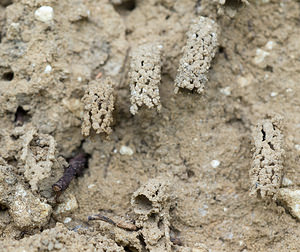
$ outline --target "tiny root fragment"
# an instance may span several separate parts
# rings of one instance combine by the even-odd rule
[[[110,218],[100,214],[96,214],[98,215],[93,215],[88,217],[88,221],[95,220],[99,220],[103,221],[120,228],[130,231],[136,231],[138,229],[137,226],[132,223],[129,223],[124,221],[116,222],[111,219]]]
[[[74,177],[79,175],[84,171],[82,170],[86,167],[87,161],[87,155],[84,153],[79,153],[69,161],[69,165],[65,170],[63,176],[54,184],[52,186],[53,191],[60,195],[63,191],[67,189],[70,183]]]

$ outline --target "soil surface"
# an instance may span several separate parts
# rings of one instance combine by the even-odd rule
[[[0,0],[0,251],[252,251],[300,251],[299,209],[291,209],[289,203],[299,207],[297,202],[258,197],[250,195],[251,181],[249,175],[252,165],[254,152],[258,161],[252,133],[258,122],[274,114],[282,116],[280,155],[270,155],[266,152],[264,157],[280,157],[280,174],[275,189],[282,188],[287,195],[290,190],[298,191],[300,184],[300,84],[300,2],[295,0],[251,0],[247,1],[223,0],[75,0]],[[201,94],[183,88],[174,94],[174,83],[192,20],[198,20],[202,15],[215,21],[219,28],[217,51],[206,74],[207,81]],[[160,111],[142,106],[134,116],[130,112],[130,72],[131,51],[144,43],[159,43],[161,54]],[[89,136],[83,136],[81,126],[87,106],[82,99],[91,84],[102,83],[108,76],[113,84],[114,106],[112,132],[108,137],[91,131]],[[58,194],[51,187],[61,177],[71,158],[83,152],[88,160],[85,169],[77,174],[66,190]],[[88,217],[98,214],[110,219],[88,221]]]

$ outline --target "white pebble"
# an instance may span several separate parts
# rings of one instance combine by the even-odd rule
[[[68,217],[67,216],[64,220],[65,225],[66,224],[72,221],[72,218]]]
[[[274,41],[268,41],[266,45],[265,46],[266,49],[268,50],[272,50],[275,44]]]
[[[122,145],[124,146],[121,146],[120,150],[120,154],[123,155],[133,155],[133,151],[130,147],[126,146]]]
[[[285,177],[284,177],[282,181],[282,185],[287,187],[288,186],[293,185],[293,182],[289,179]]]
[[[295,144],[295,146],[294,146],[296,150],[300,151],[300,144]]]
[[[47,65],[44,71],[44,73],[49,73],[53,70],[52,69],[51,65]]]
[[[228,96],[231,94],[231,89],[228,85],[227,87],[223,88],[220,89],[220,92],[225,95]]]
[[[233,237],[234,236],[233,233],[229,233],[225,235],[226,238],[231,240]]]
[[[253,60],[253,63],[257,65],[258,65],[264,61],[265,57],[267,57],[270,53],[263,50],[259,48],[257,48],[256,51],[256,55]]]
[[[210,163],[213,168],[217,168],[220,164],[220,161],[218,160],[212,160],[211,163]]]
[[[90,184],[89,186],[88,184],[88,189],[90,189],[96,186],[94,185],[96,184]]]
[[[79,76],[77,79],[79,83],[80,82],[82,81],[82,77]]]
[[[72,212],[78,208],[78,204],[76,199],[74,195],[73,194],[69,194],[67,198],[65,198],[63,202],[57,205],[56,210],[55,209],[54,213],[56,216],[65,214],[71,212]]]
[[[202,217],[206,216],[208,212],[207,210],[203,208],[199,208],[199,212]]]
[[[278,95],[278,93],[276,92],[271,92],[270,95],[272,97],[274,97]]]
[[[54,15],[53,14],[53,8],[49,6],[41,6],[40,8],[36,10],[34,14],[36,19],[42,22],[48,22],[52,20]]]

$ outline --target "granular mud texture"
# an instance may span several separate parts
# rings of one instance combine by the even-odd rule
[[[0,2],[0,251],[162,251],[299,251],[299,246],[300,128],[300,60],[300,2],[293,0],[278,1],[256,0],[241,1],[225,0],[76,0],[21,0]],[[80,176],[75,176],[59,197],[51,187],[61,178],[71,159],[81,152],[88,156],[87,167]],[[98,214],[106,216],[118,223],[136,226],[137,230],[130,230],[98,220],[88,221],[86,217]],[[158,50],[149,48],[135,57],[131,57],[144,44],[161,45]],[[283,128],[265,114],[284,115]],[[130,81],[129,72],[140,74],[135,82]],[[83,117],[89,122],[82,135]],[[104,87],[108,77],[113,84],[109,89]],[[138,92],[133,94],[137,100],[132,101],[132,83]],[[262,137],[262,128],[274,149]],[[135,104],[138,112],[133,116],[130,109]],[[256,197],[248,196],[251,190]],[[109,132],[109,139],[103,138]]]

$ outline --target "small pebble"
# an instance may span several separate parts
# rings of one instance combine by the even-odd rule
[[[217,168],[220,164],[220,161],[218,160],[212,160],[211,163],[210,163],[213,168]]]
[[[295,144],[295,146],[294,146],[297,151],[300,151],[300,144]]]
[[[268,41],[266,45],[265,46],[266,49],[268,50],[272,50],[273,49],[275,44],[274,41]]]
[[[208,206],[206,205],[204,205],[203,208],[199,208],[199,212],[201,215],[203,217],[207,215],[208,211],[207,208],[208,210]]]
[[[63,248],[63,245],[61,243],[57,242],[56,242],[54,246],[55,248],[55,249],[59,250]]]
[[[70,213],[71,212],[72,212],[78,208],[78,204],[76,198],[73,194],[71,194],[67,196],[62,203],[58,204],[55,211],[54,210],[54,215],[58,216]]]
[[[299,220],[300,220],[300,190],[294,190],[286,188],[280,188],[278,197],[279,199],[285,207],[291,214],[292,215]]]
[[[278,93],[276,92],[271,92],[270,95],[272,97],[274,97],[278,95]]]
[[[220,89],[220,92],[225,95],[227,96],[231,95],[231,89],[228,85],[227,87],[223,88]]]
[[[254,57],[253,62],[255,65],[259,65],[261,63],[265,60],[265,56],[266,58],[270,53],[263,50],[259,48],[257,48],[256,52],[256,56]]]
[[[44,73],[49,73],[53,70],[52,69],[51,65],[47,65],[44,71]]]
[[[34,14],[36,19],[42,22],[48,22],[52,20],[54,15],[53,14],[53,8],[49,6],[41,6],[40,8],[36,10]]]
[[[96,184],[90,184],[89,186],[88,184],[88,189],[90,189],[96,186],[94,185]]]
[[[53,250],[54,246],[54,245],[51,241],[48,245],[48,250],[51,251]]]
[[[66,224],[72,221],[72,218],[68,217],[67,216],[64,220],[65,225]]]
[[[293,183],[290,179],[289,179],[285,177],[284,177],[282,181],[282,186],[286,186],[286,187],[294,184]]]
[[[121,146],[120,150],[120,154],[123,155],[131,155],[129,156],[133,155],[133,151],[130,147],[126,146],[122,145],[124,146]]]

